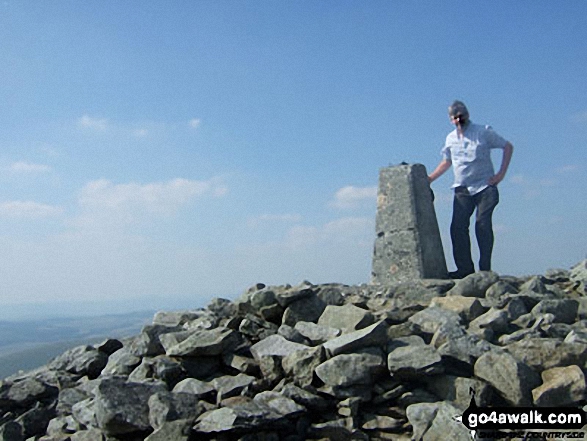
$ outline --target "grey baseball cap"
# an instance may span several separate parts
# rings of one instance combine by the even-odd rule
[[[448,110],[449,116],[453,116],[460,115],[466,119],[470,118],[469,117],[469,113],[467,108],[463,102],[456,100],[448,107]]]

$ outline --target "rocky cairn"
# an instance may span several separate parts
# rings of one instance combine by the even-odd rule
[[[454,419],[468,407],[473,390],[478,406],[579,406],[585,397],[587,360],[587,259],[570,270],[549,270],[545,275],[519,278],[482,271],[459,281],[423,280],[385,285],[315,285],[305,282],[297,286],[253,286],[235,301],[215,299],[203,310],[158,313],[138,336],[122,341],[110,338],[99,345],[75,347],[36,371],[15,375],[0,381],[0,441],[85,441],[296,440],[317,439],[340,440],[470,440],[468,429]]]

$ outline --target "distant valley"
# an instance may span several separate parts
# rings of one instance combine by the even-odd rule
[[[138,334],[144,325],[151,323],[155,311],[145,311],[119,315],[108,315],[92,317],[64,318],[55,318],[43,320],[15,321],[0,321],[0,380],[21,370],[30,370],[45,364],[53,358],[68,349],[78,345],[95,343],[108,337],[119,338],[127,337]]]

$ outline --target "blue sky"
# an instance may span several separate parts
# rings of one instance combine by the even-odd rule
[[[552,267],[568,268],[586,257],[587,37],[587,4],[582,1],[459,2],[333,1],[48,1],[2,1],[0,5],[0,318],[40,315],[123,311],[144,308],[183,308],[203,306],[212,296],[235,298],[253,283],[282,284],[341,282],[351,284],[369,282],[374,233],[375,197],[379,168],[403,162],[422,163],[431,171],[439,161],[444,138],[451,129],[445,109],[456,98],[466,101],[474,122],[489,124],[516,147],[494,219],[497,234],[493,269],[505,275],[539,274]],[[449,267],[453,268],[448,232],[451,208],[451,172],[432,184],[437,197],[436,208]]]

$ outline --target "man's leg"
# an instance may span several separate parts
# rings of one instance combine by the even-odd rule
[[[477,208],[475,228],[480,255],[479,268],[482,271],[491,271],[491,258],[494,241],[494,237],[492,225],[492,215],[495,208],[499,202],[499,193],[496,186],[490,186],[476,195],[474,197]]]
[[[457,275],[462,277],[474,272],[474,267],[471,255],[471,243],[469,231],[470,220],[475,208],[475,204],[472,197],[469,193],[466,188],[459,187],[455,189],[453,204],[453,215],[450,230],[453,249],[453,255],[455,263],[457,267]]]

